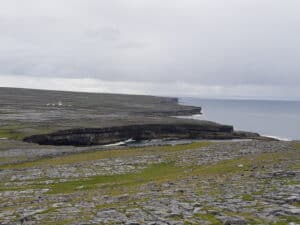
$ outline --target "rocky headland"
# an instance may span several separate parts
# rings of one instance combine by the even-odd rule
[[[48,134],[36,135],[24,138],[25,142],[37,143],[43,145],[67,145],[80,146],[101,145],[105,145],[125,141],[129,139],[137,141],[143,140],[162,139],[202,139],[209,140],[214,139],[218,140],[233,139],[263,139],[267,140],[270,138],[262,137],[258,134],[249,132],[235,132],[232,126],[222,125],[208,122],[201,124],[151,124],[131,125],[115,127],[101,128],[87,128],[64,130]]]

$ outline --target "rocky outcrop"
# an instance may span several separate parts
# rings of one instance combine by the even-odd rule
[[[147,124],[123,126],[102,128],[88,128],[64,130],[48,134],[31,136],[24,139],[25,142],[37,143],[43,145],[68,145],[79,146],[102,145],[114,143],[130,139],[139,140],[162,139],[166,138],[179,139],[229,139],[250,138],[259,139],[260,137],[258,134],[246,132],[235,132],[232,126],[222,125],[215,123],[205,123],[203,124]]]

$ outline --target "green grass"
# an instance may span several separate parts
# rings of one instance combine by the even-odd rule
[[[63,194],[72,193],[78,191],[82,191],[100,188],[102,190],[109,192],[110,194],[114,193],[119,194],[121,190],[126,189],[126,192],[128,192],[128,188],[132,190],[136,187],[143,184],[150,182],[162,182],[168,180],[174,180],[184,175],[185,168],[181,167],[177,167],[173,162],[167,163],[153,164],[146,168],[138,172],[128,173],[124,174],[108,175],[96,176],[74,180],[52,183],[54,184],[34,183],[26,186],[12,188],[10,187],[0,186],[0,191],[13,190],[36,189],[46,188],[50,188],[49,194]]]
[[[194,217],[197,218],[201,219],[202,220],[208,221],[210,225],[220,225],[221,223],[222,222],[218,220],[215,216],[216,215],[210,214],[194,214]]]
[[[166,180],[171,179],[175,179],[182,172],[183,168],[174,166],[174,163],[163,163],[152,165],[145,169],[137,173],[132,173],[116,175],[97,176],[86,179],[56,183],[48,186],[52,189],[47,193],[52,194],[70,193],[81,190],[87,190],[97,188],[97,187],[112,190],[115,188],[119,189],[121,187],[132,187],[146,183],[151,182],[157,182]]]
[[[287,161],[291,159],[295,160],[300,159],[300,155],[294,151],[286,151],[288,152],[268,153],[264,153],[255,155],[251,155],[237,158],[229,160],[222,161],[215,164],[202,166],[193,168],[191,173],[200,175],[204,176],[219,175],[225,175],[233,173],[248,172],[250,168],[254,166],[259,167],[264,166],[269,164],[280,163],[284,161]],[[239,167],[240,164],[243,164],[243,167]]]
[[[30,185],[19,187],[23,189],[50,188],[49,194],[64,194],[94,189],[97,190],[97,189],[110,194],[114,193],[119,194],[129,192],[135,192],[138,186],[151,182],[161,183],[159,182],[174,181],[191,176],[197,176],[201,179],[214,178],[215,180],[222,179],[237,173],[246,173],[251,166],[271,165],[280,161],[300,158],[296,151],[288,151],[290,152],[278,153],[267,153],[242,157],[230,160],[225,160],[214,164],[197,166],[193,165],[182,167],[176,166],[174,162],[154,164],[140,171],[131,173],[112,175],[108,175],[96,176],[74,180],[59,182],[47,185],[43,183],[34,183]],[[95,152],[90,154],[99,154],[103,157],[107,157],[107,155],[102,156],[101,154],[114,154],[112,156],[118,156],[123,151],[124,154],[130,154],[126,151],[143,151],[136,149],[127,150],[117,150],[101,152]],[[244,200],[252,200],[252,198],[247,195],[243,196]],[[173,146],[169,146],[168,151],[174,151]],[[1,190],[7,189],[9,187],[2,187]],[[245,165],[240,169],[239,164]],[[176,151],[179,149],[176,145]]]
[[[242,196],[242,200],[245,201],[254,201],[255,199],[252,195],[248,194],[245,194]]]
[[[251,163],[260,163],[260,160],[264,161],[265,158],[270,158],[270,155],[274,157],[274,153],[267,153],[259,155],[254,158],[245,157],[231,160],[222,161],[212,165],[181,167],[176,166],[174,162],[170,163],[153,164],[137,173],[131,173],[116,175],[97,176],[79,180],[63,182],[50,185],[51,189],[49,193],[53,194],[66,193],[71,193],[77,191],[98,188],[105,188],[110,190],[119,189],[123,187],[132,187],[147,183],[152,181],[159,182],[174,180],[193,175],[199,176],[204,178],[207,177],[216,177],[224,175],[228,176],[233,173],[245,172]],[[243,169],[238,167],[238,166],[241,161],[244,165]]]
[[[184,219],[183,215],[170,215],[168,218],[172,220],[176,220],[180,221],[180,220]]]
[[[295,216],[281,216],[280,221],[272,223],[269,224],[272,225],[287,225],[291,223],[300,224],[300,218],[299,218]]]
[[[198,223],[190,222],[191,221],[186,221],[185,220],[184,225],[198,225]]]
[[[246,159],[238,158],[240,159],[226,160],[222,161],[215,164],[202,166],[197,167],[193,168],[192,173],[195,174],[206,176],[216,175],[219,174],[219,175],[233,173],[237,173],[246,170],[250,163]],[[244,166],[243,168],[239,168],[238,166],[240,162],[244,162]],[[247,163],[248,165],[245,164]]]
[[[16,130],[3,128],[1,126],[0,131],[0,138],[5,138],[9,139],[20,140],[24,138],[25,136],[25,134],[21,132]]]
[[[230,165],[236,161],[228,160],[226,161],[222,161],[215,165],[196,166],[184,167],[180,167],[176,166],[174,162],[167,163],[153,164],[139,172],[113,175],[95,176],[87,178],[82,179],[56,183],[47,185],[43,184],[33,184],[27,187],[25,185],[21,188],[50,188],[49,194],[59,194],[74,193],[72,192],[87,190],[99,188],[107,190],[111,192],[120,190],[122,188],[134,187],[150,182],[162,182],[170,180],[174,180],[191,175],[201,175],[205,176],[222,174],[227,173],[230,171],[233,172],[231,166],[234,168],[237,166],[235,165]]]
[[[259,190],[252,193],[254,195],[260,196],[258,195],[263,195],[265,192],[265,190]]]
[[[268,225],[289,225],[289,222],[285,221],[276,221],[278,222],[273,222]]]
[[[187,150],[196,149],[204,147],[206,147],[211,144],[212,144],[211,142],[207,142],[203,141],[204,142],[195,142],[188,144],[169,145],[162,146],[156,147],[155,148],[156,150],[165,151],[178,151]],[[152,147],[148,147],[149,149],[154,148]]]
[[[43,221],[37,224],[40,225],[54,225],[52,224],[59,225],[65,225],[69,224],[74,220],[68,219],[64,219],[66,220],[56,221]]]
[[[13,124],[9,124],[4,126],[0,126],[0,138],[4,138],[18,140],[22,140],[26,135],[25,133],[21,131],[24,127],[24,124],[19,123],[15,123]]]
[[[5,138],[15,140],[23,140],[24,137],[39,134],[43,134],[53,132],[57,130],[57,126],[39,125],[35,125],[31,123],[12,123],[2,126],[0,126],[0,138]]]
[[[82,179],[56,183],[47,185],[43,184],[36,183],[31,185],[27,187],[25,186],[20,188],[50,188],[49,194],[55,194],[72,193],[77,191],[88,190],[98,188],[104,189],[112,191],[117,190],[124,187],[132,187],[151,182],[161,182],[170,180],[174,180],[178,179],[192,175],[211,176],[221,175],[225,173],[239,172],[241,170],[237,166],[237,160],[226,160],[213,165],[212,165],[181,167],[176,166],[174,162],[167,163],[153,164],[139,172],[113,175],[95,176],[87,178],[82,178]]]
[[[16,157],[0,157],[0,164],[8,164],[13,162],[25,160],[27,158],[24,156],[20,156]]]
[[[0,166],[0,169],[16,169],[32,167],[40,167],[60,165],[69,164],[73,164],[87,161],[91,161],[109,158],[135,156],[149,154],[153,154],[161,152],[174,152],[200,148],[208,146],[211,142],[195,142],[188,144],[182,144],[171,146],[172,145],[150,147],[138,148],[133,148],[110,150],[105,150],[90,152],[81,153],[73,154],[51,158],[45,158],[34,161],[24,162],[19,163]]]
[[[240,217],[244,218],[247,222],[247,224],[252,225],[257,225],[268,224],[264,219],[257,217],[257,214],[256,216],[254,212],[254,214],[249,212],[238,212],[226,211],[226,213],[224,213],[228,216],[235,217]]]
[[[119,208],[121,204],[120,202],[116,202],[112,203],[109,203],[96,205],[95,209],[96,208],[98,210],[113,208]]]
[[[294,206],[300,208],[300,202],[295,202],[291,204]]]
[[[14,158],[10,157],[0,157],[0,163],[5,163],[10,161]]]
[[[284,180],[284,185],[300,185],[300,181],[298,180],[286,180],[285,182]]]

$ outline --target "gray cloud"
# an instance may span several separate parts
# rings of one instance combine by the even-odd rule
[[[281,86],[286,90],[300,86],[300,65],[298,61],[300,57],[300,44],[298,40],[300,33],[300,2],[296,0],[230,0],[226,1],[212,0],[189,0],[185,1],[175,0],[115,0],[109,1],[87,0],[28,0],[24,1],[11,0],[2,2],[0,12],[0,75],[70,78],[92,78],[106,81],[156,83],[183,82],[191,87],[195,85],[228,88],[245,86],[276,87]]]

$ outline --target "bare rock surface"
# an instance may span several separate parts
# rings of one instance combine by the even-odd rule
[[[299,224],[300,178],[300,165],[299,143],[294,142],[266,141],[243,141],[239,142],[195,142],[177,145],[138,147],[128,147],[87,151],[49,157],[42,156],[32,161],[26,160],[9,164],[5,164],[0,167],[0,224],[121,224],[269,224]]]

